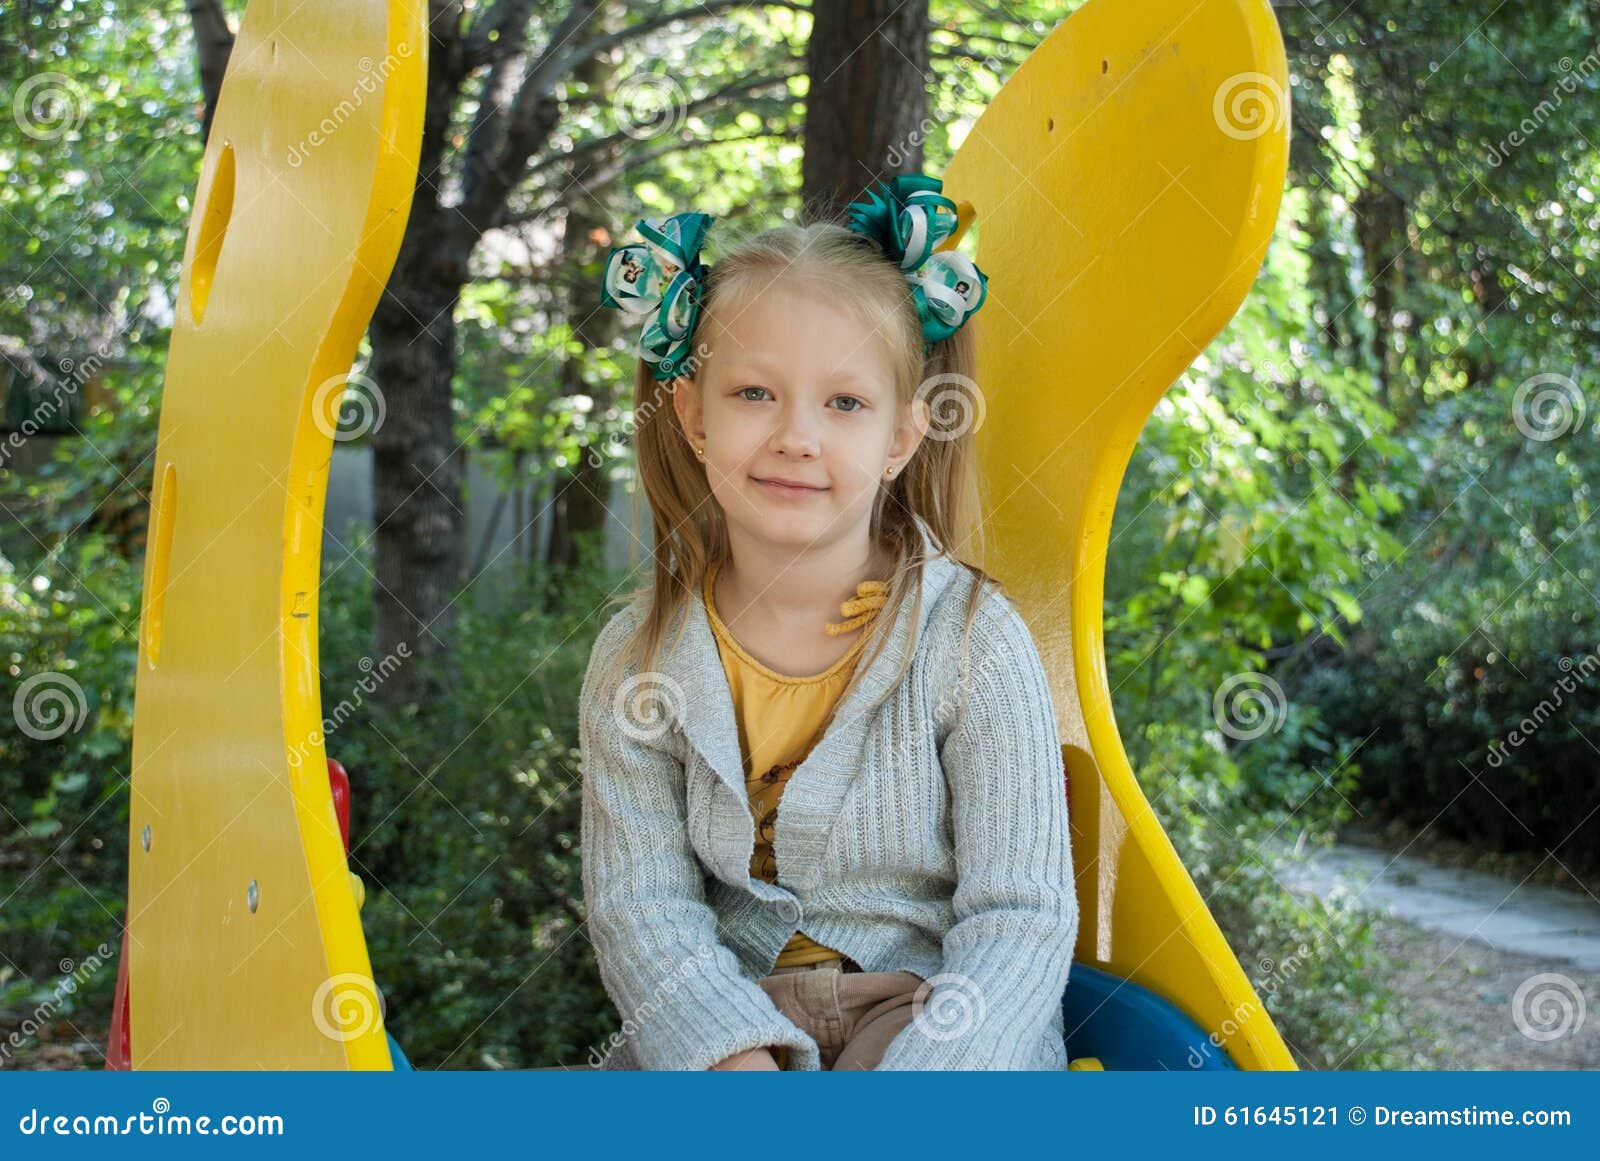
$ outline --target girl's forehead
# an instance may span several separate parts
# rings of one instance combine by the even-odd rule
[[[827,287],[815,285],[808,281],[779,277],[769,283],[757,286],[747,298],[727,312],[730,327],[736,328],[743,324],[747,328],[766,329],[774,318],[784,318],[803,315],[821,318],[836,319],[841,322],[854,321],[837,293],[830,293]]]
[[[859,342],[853,338],[846,343],[837,335],[804,334],[798,343],[789,334],[775,341],[769,334],[741,343],[733,341],[734,336],[724,335],[708,344],[708,369],[723,375],[754,375],[826,385],[851,384],[864,387],[879,384],[892,388],[895,373],[887,347],[868,332]]]
[[[726,302],[707,316],[706,338],[713,360],[736,361],[742,364],[792,366],[796,364],[838,366],[886,363],[890,356],[881,331],[836,295],[830,299],[825,289],[778,281],[740,303]]]

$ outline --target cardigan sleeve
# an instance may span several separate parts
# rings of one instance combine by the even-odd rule
[[[967,704],[939,750],[950,795],[957,886],[952,900],[956,921],[943,939],[941,968],[915,1017],[890,1043],[879,1069],[1024,1069],[1061,1005],[1073,954],[1079,920],[1071,859],[1064,766],[1048,680],[1033,638],[1019,612],[1003,594],[994,591],[983,602],[973,620],[966,673],[961,678]]]
[[[622,719],[627,710],[619,703],[659,674],[601,680],[602,671],[622,669],[614,662],[623,645],[631,608],[613,618],[600,634],[591,653],[580,697],[580,746],[583,776],[581,807],[582,872],[588,929],[603,982],[624,1023],[620,1032],[639,1068],[650,1070],[704,1070],[737,1052],[761,1046],[789,1046],[794,1070],[820,1070],[816,1041],[780,1012],[764,990],[745,975],[737,958],[717,937],[715,912],[704,899],[704,872],[688,841],[683,764],[661,746],[665,738]],[[662,678],[660,693],[671,689]]]

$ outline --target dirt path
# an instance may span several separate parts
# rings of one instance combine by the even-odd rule
[[[1402,970],[1388,981],[1400,997],[1400,1020],[1414,1032],[1416,1048],[1429,1057],[1431,1066],[1442,1070],[1600,1070],[1600,973],[1579,970],[1574,965],[1498,950],[1477,940],[1424,930],[1392,917],[1373,916],[1373,928],[1378,944],[1395,957]],[[1556,977],[1528,984],[1518,1004],[1519,989],[1540,975]],[[1518,1009],[1530,1035],[1519,1028]]]

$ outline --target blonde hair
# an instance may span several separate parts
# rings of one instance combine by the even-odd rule
[[[871,655],[859,662],[834,707],[840,705],[885,643],[904,598],[916,591],[913,625],[920,624],[922,552],[916,517],[926,522],[935,547],[974,574],[962,634],[963,647],[988,585],[1005,592],[999,581],[957,554],[969,539],[981,543],[981,498],[975,462],[975,433],[969,419],[977,400],[952,401],[944,386],[976,387],[976,317],[926,351],[909,282],[872,240],[829,219],[802,224],[784,224],[723,245],[707,279],[690,373],[704,364],[706,329],[780,278],[828,288],[829,297],[885,338],[896,367],[896,403],[903,410],[923,393],[932,405],[934,424],[902,471],[880,484],[870,523],[870,535],[895,561],[884,607],[870,624]],[[643,673],[655,667],[669,628],[684,613],[710,567],[728,560],[730,547],[723,515],[672,405],[672,390],[691,380],[656,381],[650,362],[639,360],[634,405],[637,470],[650,509],[654,535],[652,582],[612,599],[616,603],[642,602],[646,613],[620,657]],[[949,431],[940,429],[941,408],[948,402],[961,418]],[[916,651],[913,644],[889,688],[897,686]]]

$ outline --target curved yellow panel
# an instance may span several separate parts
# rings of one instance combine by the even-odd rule
[[[158,443],[136,689],[129,882],[129,993],[131,1054],[134,1068],[389,1068],[391,1063],[331,797],[322,743],[316,643],[321,518],[339,395],[337,378],[348,371],[399,249],[416,173],[425,90],[427,9],[422,0],[251,0],[232,52],[198,182],[169,353]]]
[[[1051,673],[1071,785],[1076,867],[1083,915],[1078,958],[1139,981],[1171,999],[1216,1036],[1242,1068],[1293,1068],[1293,1061],[1135,782],[1114,721],[1102,636],[1104,562],[1117,492],[1137,437],[1157,400],[1235,313],[1265,257],[1286,175],[1289,138],[1287,69],[1281,37],[1267,0],[1092,0],[1035,49],[964,140],[945,177],[946,193],[975,210],[979,264],[991,279],[979,350],[988,408],[978,435],[986,495],[983,564],[1014,592]]]

